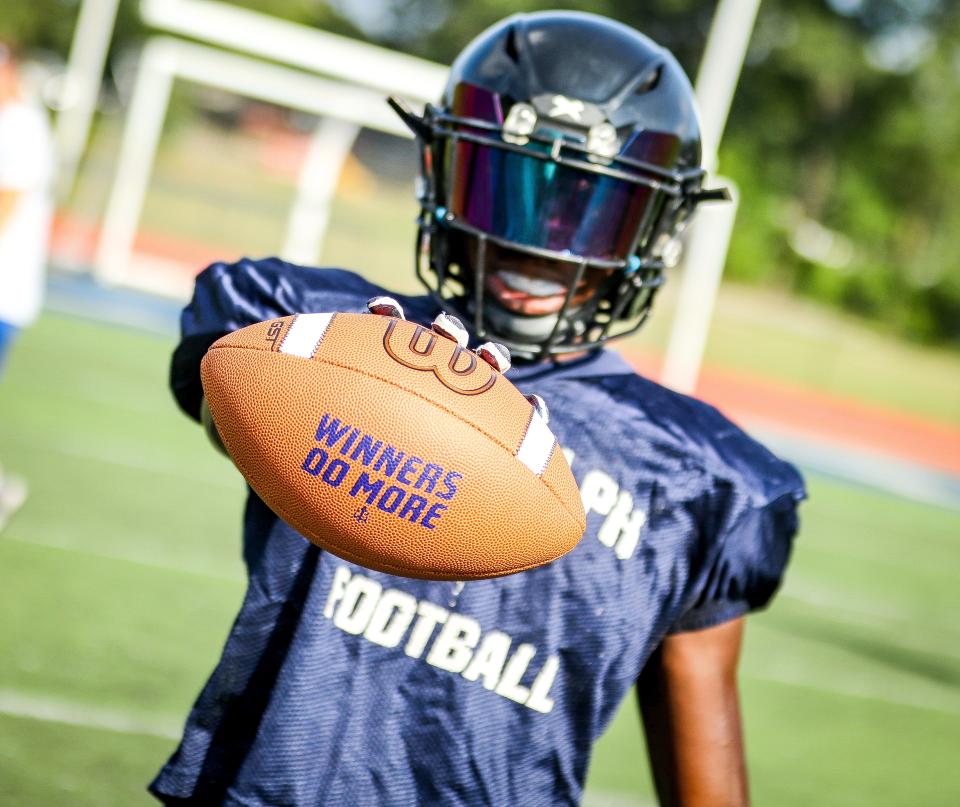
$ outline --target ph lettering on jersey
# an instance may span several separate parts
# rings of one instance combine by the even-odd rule
[[[419,600],[403,590],[382,587],[380,583],[362,574],[355,574],[345,566],[336,568],[323,613],[341,631],[367,640],[384,648],[396,648],[407,638],[403,648],[405,655],[462,678],[468,682],[480,682],[485,689],[539,713],[548,713],[555,707],[550,691],[560,670],[559,656],[550,655],[533,675],[531,667],[537,655],[536,646],[524,642],[513,648],[513,638],[499,630],[483,631],[479,621],[469,615],[451,611],[426,600]]]
[[[635,508],[633,496],[629,491],[621,489],[614,479],[602,470],[595,469],[586,473],[580,486],[581,497],[586,514],[593,512],[606,517],[596,536],[605,547],[612,548],[617,558],[625,561],[634,555],[642,530],[647,520],[647,514],[643,509]],[[572,466],[575,455],[570,449],[564,449],[564,454],[568,462]]]

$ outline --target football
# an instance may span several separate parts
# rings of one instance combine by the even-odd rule
[[[470,580],[511,574],[552,561],[574,548],[585,530],[585,517],[576,481],[547,423],[546,405],[536,396],[526,397],[501,373],[510,365],[507,350],[492,342],[468,351],[465,331],[455,318],[441,314],[430,328],[405,320],[398,306],[387,297],[370,302],[371,313],[312,313],[284,317],[248,326],[217,340],[202,359],[201,374],[205,394],[220,440],[251,487],[277,515],[315,544],[347,560],[391,574],[436,580]]]

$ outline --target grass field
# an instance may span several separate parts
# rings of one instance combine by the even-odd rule
[[[209,449],[198,428],[177,413],[165,388],[170,340],[163,338],[49,313],[18,345],[0,389],[0,459],[30,478],[32,498],[0,539],[0,805],[148,805],[143,787],[174,746],[180,722],[218,655],[243,591],[238,535],[243,485],[226,460]],[[937,509],[813,477],[800,540],[785,589],[771,610],[750,620],[742,677],[748,751],[756,805],[957,805],[960,801],[960,590],[955,583],[960,557],[960,512]],[[614,807],[648,803],[650,789],[634,705],[628,701],[596,751],[585,804]]]

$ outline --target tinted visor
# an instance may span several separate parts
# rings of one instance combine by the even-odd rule
[[[452,136],[446,144],[447,207],[452,214],[474,228],[511,243],[572,254],[590,259],[621,261],[629,258],[646,211],[655,192],[648,186],[489,145],[459,140]],[[531,143],[525,148],[532,150],[538,147]]]

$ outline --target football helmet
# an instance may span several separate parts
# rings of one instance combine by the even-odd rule
[[[418,115],[395,98],[389,101],[418,138],[421,160],[417,192],[420,205],[416,257],[417,274],[441,306],[471,322],[478,336],[502,342],[517,356],[531,358],[591,349],[636,330],[646,318],[679,233],[700,201],[724,197],[724,191],[704,191],[698,116],[690,83],[672,55],[642,34],[618,22],[587,13],[545,12],[513,15],[477,36],[453,63],[441,102]]]

